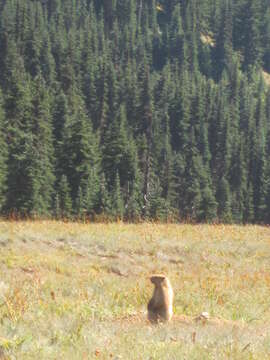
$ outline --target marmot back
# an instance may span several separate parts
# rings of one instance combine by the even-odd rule
[[[157,274],[150,277],[151,282],[155,285],[153,295],[151,299],[148,304],[148,318],[151,322],[156,323],[159,321],[170,321],[172,317],[173,313],[173,290],[171,284],[169,280],[165,275],[161,274]]]

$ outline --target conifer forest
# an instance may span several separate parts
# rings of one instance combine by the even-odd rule
[[[202,222],[270,223],[270,0],[23,0],[0,0],[0,215],[8,216],[66,219],[147,220]]]

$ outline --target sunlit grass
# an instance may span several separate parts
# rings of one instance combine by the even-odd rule
[[[270,359],[270,228],[257,226],[189,225],[162,225],[152,224],[128,225],[120,223],[114,224],[86,224],[51,222],[0,222],[0,353],[8,359],[220,359]],[[153,327],[146,321],[146,304],[151,295],[152,287],[148,277],[152,272],[165,272],[170,278],[175,291],[174,318],[170,324]],[[207,311],[212,319],[204,325],[194,320],[202,311]]]

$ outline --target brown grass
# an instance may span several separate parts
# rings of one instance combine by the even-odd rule
[[[41,221],[37,222],[0,222],[0,352],[9,359],[186,359],[270,359],[270,354],[270,260],[270,228],[257,226],[189,225],[142,224],[138,225],[112,224],[82,224]],[[152,286],[148,275],[160,272],[167,273],[175,290],[174,317],[171,323],[152,327],[146,319],[146,304],[152,293]],[[206,310],[211,316],[208,322],[196,321],[197,315]]]
[[[270,74],[268,72],[264,71],[262,71],[264,80],[267,85],[270,85]]]

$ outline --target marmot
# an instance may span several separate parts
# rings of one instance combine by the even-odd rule
[[[155,285],[155,288],[151,299],[148,304],[148,318],[151,322],[156,323],[159,321],[170,321],[172,317],[173,313],[173,296],[174,296],[172,287],[170,281],[165,275],[159,274],[158,275],[154,275],[150,277],[151,282]]]

